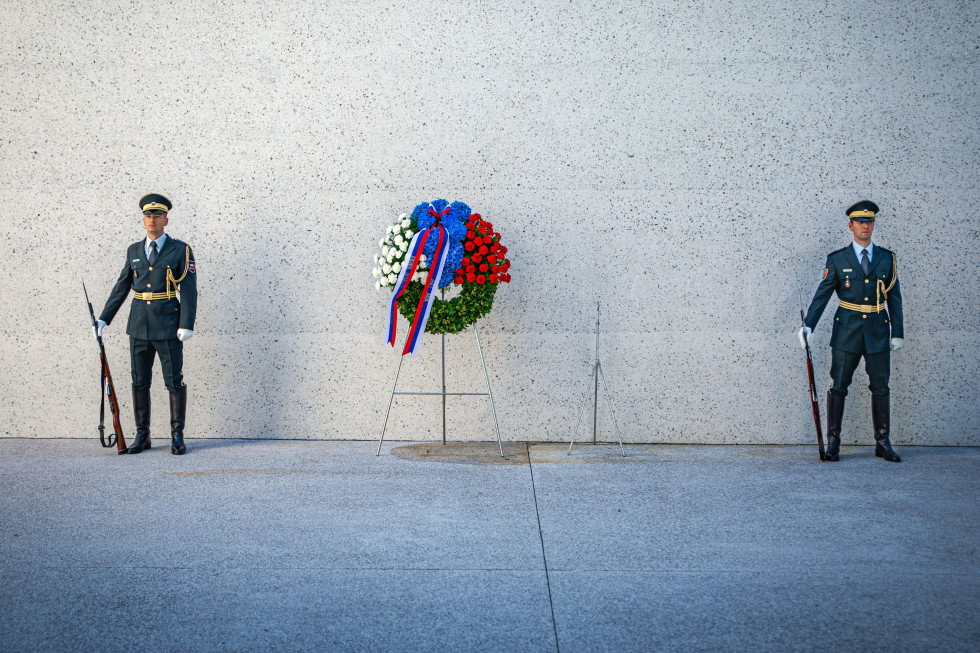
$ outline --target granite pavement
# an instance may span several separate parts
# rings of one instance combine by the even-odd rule
[[[87,440],[2,439],[0,448],[0,649],[7,651],[715,651],[719,650],[818,651],[974,651],[980,649],[980,552],[980,448],[903,447],[898,466],[875,458],[871,447],[844,447],[839,464],[819,463],[813,447],[640,445],[581,445],[505,443],[503,459],[494,443],[386,442],[376,457],[376,442],[355,441],[189,440],[188,455],[175,458],[164,440],[137,456],[117,456]]]

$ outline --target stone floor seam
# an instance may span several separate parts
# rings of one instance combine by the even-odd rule
[[[532,487],[532,493],[534,500],[539,536],[541,544],[541,549],[548,592],[549,604],[554,632],[556,653],[560,653],[560,645],[558,637],[557,624],[554,611],[554,604],[551,589],[550,579],[545,548],[543,531],[541,525],[541,521],[540,512],[538,506],[536,490],[533,471],[533,465],[530,454],[529,443],[524,443],[527,449],[528,461]]]

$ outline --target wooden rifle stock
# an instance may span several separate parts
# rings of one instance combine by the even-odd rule
[[[83,281],[83,289],[90,314],[92,325],[95,331],[100,350],[100,358],[102,370],[101,388],[100,392],[104,393],[100,410],[100,422],[98,427],[100,440],[103,447],[107,448],[116,445],[118,454],[125,453],[127,446],[123,434],[120,417],[121,413],[118,397],[115,391],[102,338],[98,333],[97,324],[92,305],[88,298],[87,291]],[[108,397],[114,432],[107,440],[105,436],[104,417],[104,399]]]
[[[113,443],[114,438],[118,454],[123,454],[127,448],[122,429],[120,417],[121,413],[118,398],[116,394],[103,344],[100,337],[99,340],[103,370],[105,390],[108,397],[114,433],[110,438],[107,444],[103,437],[104,425],[100,422],[99,426],[100,436],[104,446],[111,447]]]
[[[807,336],[805,329],[803,335],[805,346],[810,394],[813,415],[818,442],[819,460],[824,461],[826,457],[820,417],[820,412],[817,397],[811,353]],[[806,328],[804,314],[801,307],[800,313],[804,329]]]

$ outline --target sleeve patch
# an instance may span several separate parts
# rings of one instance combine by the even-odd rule
[[[189,259],[188,264],[188,271],[193,274],[196,274],[196,266],[195,261]]]
[[[829,269],[828,268],[824,268],[822,275],[822,280],[827,278],[825,277],[827,277],[829,273]]]

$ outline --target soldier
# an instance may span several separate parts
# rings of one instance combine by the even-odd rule
[[[131,290],[134,294],[127,329],[130,339],[132,385],[137,438],[125,453],[134,454],[151,448],[150,429],[150,391],[152,367],[155,353],[160,358],[165,384],[170,394],[171,424],[171,454],[182,455],[186,452],[183,436],[186,408],[186,391],[182,371],[182,344],[193,336],[197,299],[195,260],[188,244],[164,234],[172,204],[165,196],[150,193],[139,201],[147,237],[129,246],[124,266],[96,325],[98,336],[113,319]]]
[[[831,382],[827,397],[828,425],[828,447],[825,460],[839,461],[841,425],[845,398],[854,372],[863,355],[872,393],[872,414],[875,442],[875,455],[891,462],[900,462],[900,457],[891,447],[889,439],[889,396],[890,352],[903,347],[903,319],[901,295],[895,253],[870,242],[879,206],[865,199],[846,210],[853,239],[851,245],[829,254],[823,276],[798,335],[804,347],[804,331],[808,337],[816,326],[832,294],[836,291],[839,301],[830,341],[832,349]]]

